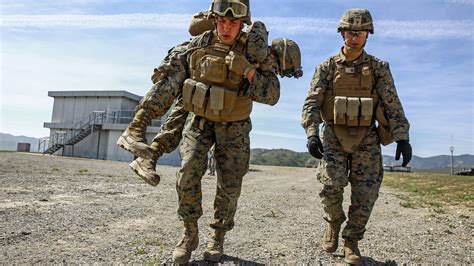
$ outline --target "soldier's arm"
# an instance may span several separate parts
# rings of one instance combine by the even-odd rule
[[[388,63],[383,61],[378,61],[374,72],[375,80],[375,85],[376,91],[380,98],[382,104],[385,109],[385,114],[389,122],[391,130],[393,133],[395,141],[402,140],[409,140],[409,129],[410,125],[405,115],[404,111],[397,93],[393,78]]]
[[[270,105],[274,105],[278,102],[280,95],[280,85],[279,81],[277,77],[277,63],[273,54],[269,54],[262,63],[259,68],[256,69],[256,72],[246,92],[247,95],[254,101],[261,103]]]
[[[320,114],[320,110],[324,100],[324,95],[329,83],[328,79],[329,73],[329,61],[327,60],[319,65],[316,70],[310,83],[310,87],[306,98],[303,106],[301,122],[302,127],[305,129],[308,138],[312,136],[318,136],[319,132],[319,125],[323,122]]]
[[[140,101],[138,108],[144,108],[150,111],[151,116],[155,118],[163,116],[169,109],[177,96],[180,94],[182,85],[187,76],[185,57],[183,54],[187,48],[187,42],[172,48],[156,70],[152,77],[152,80],[154,84],[144,97]]]

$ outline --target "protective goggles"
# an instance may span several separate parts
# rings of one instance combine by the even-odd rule
[[[355,38],[368,36],[367,35],[368,32],[365,30],[361,31],[357,31],[345,30],[345,34],[346,32],[350,38]]]
[[[233,17],[235,18],[239,18],[246,17],[248,14],[248,7],[244,4],[236,0],[223,0],[225,1],[220,1],[213,3],[212,11],[217,15],[220,16],[225,16],[229,11],[231,12]]]

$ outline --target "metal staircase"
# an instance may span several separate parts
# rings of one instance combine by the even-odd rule
[[[49,140],[49,147],[42,154],[52,154],[56,152],[62,148],[66,145],[74,145],[76,144],[88,136],[93,132],[101,129],[104,122],[106,112],[99,111],[95,111],[90,114],[80,121],[74,124],[70,127],[68,132],[56,132]]]

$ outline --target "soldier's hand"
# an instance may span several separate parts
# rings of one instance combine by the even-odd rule
[[[317,136],[311,136],[308,140],[307,147],[310,154],[314,157],[318,159],[322,159],[323,155],[323,148],[322,143],[319,137]]]
[[[406,167],[410,161],[412,157],[412,148],[408,140],[398,140],[397,143],[396,154],[395,159],[398,160],[400,159],[400,156],[403,156],[403,160],[402,165],[404,167]]]
[[[241,76],[247,78],[248,75],[250,71],[256,67],[249,62],[243,55],[237,54],[232,51],[230,51],[228,55],[225,58],[225,63],[229,66],[229,70],[236,73]]]
[[[154,84],[155,84],[164,77],[164,72],[159,70],[158,68],[154,68],[154,72],[151,78],[151,79],[153,83]]]

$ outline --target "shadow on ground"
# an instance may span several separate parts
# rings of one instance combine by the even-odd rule
[[[252,261],[250,261],[231,256],[223,255],[220,261],[219,260],[219,264],[227,264],[236,265],[255,266],[263,266],[264,264],[259,263]],[[202,260],[198,260],[200,261],[194,261],[190,264],[195,265],[218,265],[218,263],[213,263],[208,261]]]

